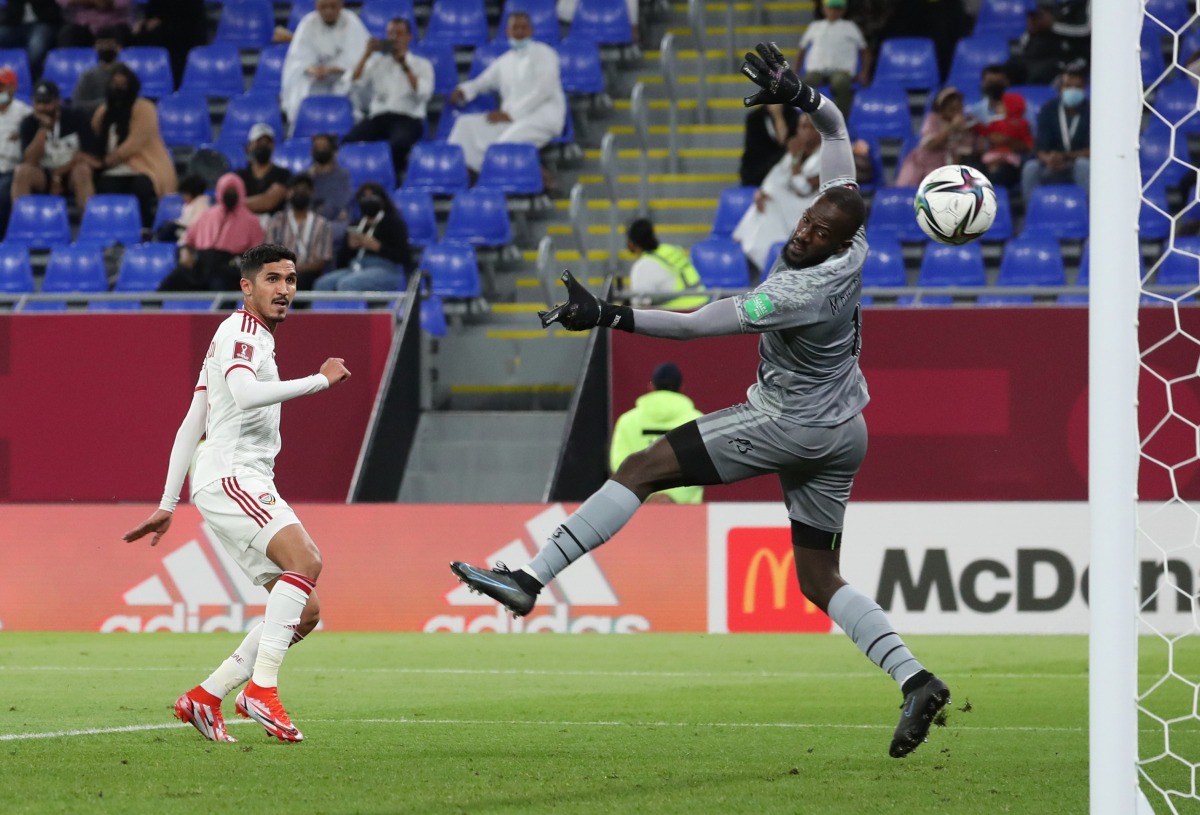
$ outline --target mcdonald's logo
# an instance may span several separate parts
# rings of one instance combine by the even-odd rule
[[[727,562],[727,622],[729,632],[829,632],[833,626],[829,618],[803,596],[794,573],[794,561],[790,529],[774,527],[743,528],[730,529],[727,536],[726,552]]]

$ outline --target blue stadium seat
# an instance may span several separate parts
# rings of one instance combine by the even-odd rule
[[[976,297],[976,305],[998,307],[1025,305],[1032,305],[1035,298],[1031,295],[1011,295],[986,294]]]
[[[1027,207],[1024,234],[1043,232],[1060,239],[1085,239],[1088,233],[1088,210],[1087,193],[1076,185],[1063,184],[1059,185],[1042,185],[1035,188]]]
[[[917,285],[928,287],[955,286],[986,286],[986,273],[979,245],[975,242],[959,246],[946,246],[929,242],[925,249],[917,279]]]
[[[213,44],[213,45],[193,47],[189,52],[180,90],[198,93],[206,96],[227,98],[241,95],[245,90],[240,53],[237,47],[226,44]]]
[[[229,44],[242,49],[257,49],[271,44],[275,26],[274,11],[271,0],[226,0],[221,9],[216,35],[213,42]]]
[[[294,32],[305,15],[314,11],[314,4],[305,0],[291,0],[291,4],[288,16],[286,27],[289,31]]]
[[[277,146],[272,159],[274,163],[284,167],[293,174],[303,172],[312,166],[312,150],[310,137],[291,138]]]
[[[343,137],[354,125],[353,106],[349,98],[338,95],[312,95],[302,99],[293,128],[292,137],[300,137],[331,133]]]
[[[569,31],[570,37],[591,40],[600,45],[611,45],[620,46],[632,44],[632,29],[625,0],[579,0]]]
[[[495,110],[497,106],[497,97],[493,94],[482,94],[464,105],[460,106],[454,106],[448,105],[443,107],[439,115],[438,126],[432,140],[443,142],[447,140],[459,116],[469,113],[477,113]]]
[[[108,292],[108,284],[103,253],[97,250],[94,244],[73,246],[59,246],[52,249],[42,284],[42,293],[97,292]]]
[[[560,80],[565,93],[581,95],[601,94],[605,92],[605,83],[599,46],[593,41],[579,37],[568,37],[561,42],[557,49],[560,61]]]
[[[924,37],[898,37],[884,40],[879,50],[878,63],[875,69],[875,76],[886,77],[888,82],[908,90],[926,90],[940,87],[940,81],[937,59],[933,41]]]
[[[508,195],[540,195],[544,190],[542,171],[538,149],[531,144],[507,143],[496,143],[487,148],[476,184],[477,189],[498,191]]]
[[[948,306],[953,305],[954,301],[950,295],[922,294],[919,299],[913,295],[903,295],[897,298],[896,305],[901,306],[918,307],[916,308],[931,306]]]
[[[94,241],[103,245],[119,244],[128,245],[139,243],[142,239],[141,232],[142,227],[138,200],[136,196],[124,194],[96,194],[89,199],[83,214],[77,239],[81,241]]]
[[[1171,212],[1167,198],[1167,185],[1161,181],[1151,185],[1143,191],[1138,224],[1138,232],[1140,240],[1163,240],[1168,237],[1172,223]]]
[[[238,145],[244,150],[250,129],[256,124],[261,122],[270,125],[276,134],[283,134],[283,127],[277,95],[269,92],[251,91],[229,99],[221,128],[219,141],[232,145]]]
[[[438,143],[419,143],[410,152],[404,182],[406,188],[424,189],[432,194],[440,194],[451,195],[469,187],[468,174],[462,149],[457,145]]]
[[[431,6],[431,12],[422,43],[437,42],[464,47],[473,47],[485,44],[488,40],[488,26],[483,0],[439,0]]]
[[[177,220],[182,214],[184,203],[182,196],[177,193],[170,193],[159,197],[152,229],[156,232],[159,227],[168,222]]]
[[[1057,90],[1051,85],[1013,85],[1008,90],[1019,94],[1025,99],[1027,108],[1026,118],[1031,121],[1031,128],[1035,122],[1038,112],[1044,104],[1057,98]]]
[[[787,243],[784,239],[771,244],[766,255],[765,266],[762,272],[768,272],[775,264]]]
[[[982,0],[973,31],[974,36],[986,34],[1002,36],[1008,39],[1015,39],[1026,31],[1026,12],[1031,7],[1028,0]]]
[[[10,67],[17,75],[17,88],[15,94],[17,98],[30,104],[32,93],[32,78],[27,54],[24,49],[0,49],[0,67]],[[68,89],[60,88],[65,95]]]
[[[1176,239],[1173,248],[1166,253],[1158,267],[1155,282],[1162,285],[1177,285],[1200,286],[1200,259],[1194,256],[1200,256],[1200,237],[1192,236],[1185,236]]]
[[[1166,70],[1165,61],[1161,49],[1140,49],[1140,61],[1143,86],[1148,86],[1159,78]]]
[[[753,204],[756,187],[740,186],[726,188],[721,191],[713,221],[711,235],[715,237],[730,237],[739,222],[749,207]]]
[[[1000,186],[994,186],[997,203],[997,212],[993,224],[983,236],[982,240],[990,242],[997,241],[1006,241],[1014,235],[1014,226],[1011,209],[1010,195],[1007,188]]]
[[[885,185],[885,170],[878,140],[874,138],[864,138],[862,139],[868,146],[868,155],[873,172],[873,176],[870,181],[859,179],[860,190],[865,193],[871,193]]]
[[[359,14],[361,20],[373,38],[386,39],[386,28],[391,19],[402,18],[408,19],[410,30],[415,36],[417,29],[413,4],[412,0],[366,0]]]
[[[747,260],[740,245],[730,238],[712,237],[692,245],[691,250],[691,258],[704,286],[711,289],[719,288],[745,289],[749,284],[749,269]]]
[[[442,298],[471,298],[480,296],[482,290],[477,262],[474,248],[468,245],[440,243],[427,246],[422,253],[420,268],[430,275],[432,283],[432,293]]]
[[[1063,260],[1058,242],[1051,237],[1037,234],[1023,236],[1006,243],[996,284],[1000,286],[1020,286],[1027,285],[1050,286],[1062,286],[1067,284]]]
[[[495,42],[478,46],[474,50],[468,74],[468,79],[473,79],[478,76],[497,58],[510,49],[508,42],[502,37],[498,37]]]
[[[1155,119],[1151,119],[1141,134],[1139,160],[1143,183],[1163,182],[1170,186],[1180,183],[1193,171],[1191,166],[1186,135],[1174,132],[1165,124]]]
[[[472,189],[455,195],[452,203],[443,240],[447,243],[463,243],[473,246],[500,247],[512,244],[512,234],[505,196],[500,190]]]
[[[218,138],[217,142],[201,145],[201,147],[214,150],[225,157],[229,165],[229,171],[236,172],[245,168],[248,163],[245,144],[225,139]]]
[[[867,233],[873,236],[879,236],[883,233],[889,233],[898,240],[910,242],[924,242],[928,240],[917,224],[914,213],[914,202],[916,187],[889,187],[877,190],[872,200],[867,223]]]
[[[900,242],[893,236],[885,234],[880,236],[870,235],[868,239],[870,247],[862,272],[862,286],[867,287],[900,287],[907,286],[908,282],[904,259]]]
[[[442,298],[431,294],[420,300],[420,327],[427,333],[434,337],[444,337],[447,333],[447,327]]]
[[[426,190],[406,188],[395,189],[391,196],[393,202],[406,224],[410,243],[416,246],[424,246],[438,242],[438,229],[432,196]]]
[[[277,97],[281,89],[281,75],[289,44],[285,42],[264,47],[259,53],[258,62],[251,83],[250,92],[274,93]]]
[[[119,59],[135,73],[141,83],[141,95],[149,98],[157,99],[171,95],[175,90],[174,82],[169,53],[165,48],[154,46],[138,46],[122,49]],[[237,67],[237,75],[240,82],[240,61]],[[236,92],[241,93],[240,84]]]
[[[1008,61],[1010,54],[1009,37],[993,33],[981,34],[963,38],[957,42],[946,83],[964,91],[978,86],[983,68],[991,64],[1003,64]]]
[[[903,88],[895,85],[877,84],[858,90],[853,100],[849,119],[849,130],[855,138],[896,139],[903,140],[913,134],[912,119],[909,109],[907,93]]]
[[[343,144],[338,153],[338,163],[350,172],[355,190],[364,182],[376,182],[386,189],[393,189],[396,184],[396,174],[393,164],[389,142],[353,142]]]
[[[564,121],[564,126],[562,131],[548,142],[548,146],[561,147],[567,145],[572,145],[576,143],[576,137],[574,123],[574,117],[571,109],[568,105],[565,110]]]
[[[71,232],[68,220],[66,199],[61,196],[43,195],[26,195],[14,200],[6,237],[6,241],[22,243],[34,248],[46,248],[68,244],[71,239]]]
[[[175,267],[177,260],[177,246],[169,243],[144,243],[127,246],[123,254],[114,291],[129,292],[155,291],[162,280]]]
[[[162,304],[162,311],[171,312],[191,312],[210,311],[212,306],[212,300],[164,300]]]
[[[1169,123],[1185,133],[1191,134],[1200,132],[1200,114],[1197,114],[1197,88],[1188,79],[1181,77],[1175,80],[1167,82],[1157,88],[1151,107]]]
[[[506,0],[497,29],[497,41],[505,39],[509,15],[514,11],[521,11],[529,15],[533,30],[533,39],[552,45],[558,45],[560,41],[560,29],[555,0]]]
[[[31,262],[28,249],[24,244],[14,243],[0,244],[0,293],[11,294],[33,293],[35,289]]]
[[[213,138],[211,120],[205,97],[199,93],[181,92],[161,98],[158,103],[159,126],[164,142],[169,146],[192,147],[211,142]]]
[[[133,301],[109,299],[91,300],[87,302],[87,310],[90,312],[123,312],[138,311],[142,310],[142,304],[137,301]]]
[[[41,79],[53,81],[57,84],[64,98],[70,98],[80,76],[98,64],[98,60],[94,48],[78,47],[52,49],[47,54]]]
[[[1146,0],[1145,9],[1146,14],[1155,18],[1167,29],[1174,31],[1182,30],[1192,16],[1189,0]]]
[[[433,94],[438,95],[446,95],[453,91],[458,83],[458,73],[453,46],[445,43],[422,43],[419,47],[412,47],[412,52],[429,60],[433,66],[435,76]]]

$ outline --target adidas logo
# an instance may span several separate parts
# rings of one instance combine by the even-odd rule
[[[207,524],[201,524],[202,538],[192,540],[161,558],[165,575],[152,575],[126,590],[122,596],[126,607],[171,607],[172,612],[147,618],[136,614],[116,614],[105,619],[99,629],[102,633],[118,631],[141,632],[165,631],[178,632],[246,631],[259,621],[259,616],[246,620],[247,609],[253,607],[260,616],[265,606],[266,596],[260,587],[254,585],[216,539]],[[214,608],[224,609],[224,613],[211,613]],[[202,608],[210,612],[207,616],[200,613]]]
[[[537,606],[533,615],[512,621],[505,610],[489,598],[471,593],[466,585],[458,584],[444,595],[447,604],[454,607],[490,607],[496,612],[468,620],[465,615],[439,614],[426,622],[423,631],[523,633],[551,632],[572,633],[587,631],[606,633],[630,633],[650,630],[650,622],[641,615],[606,616],[589,614],[572,617],[570,611],[573,606],[619,607],[617,595],[598,564],[590,554],[576,561],[539,595]],[[515,567],[532,558],[540,547],[568,517],[562,506],[556,503],[525,523],[527,538],[513,540],[490,554],[486,559],[490,567],[500,560]],[[550,609],[550,613],[538,615],[537,609]]]

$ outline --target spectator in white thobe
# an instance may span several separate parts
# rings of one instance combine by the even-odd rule
[[[529,143],[540,148],[562,132],[565,123],[566,103],[560,78],[558,54],[552,46],[532,40],[533,28],[529,16],[521,11],[509,15],[507,31],[510,49],[492,62],[486,70],[473,80],[462,83],[451,93],[449,100],[453,105],[468,102],[483,93],[500,91],[500,109],[484,113],[460,115],[452,128],[448,142],[462,146],[468,168],[478,173],[488,146],[498,142]]]
[[[307,13],[299,23],[288,50],[283,67],[281,99],[283,110],[290,123],[294,123],[301,101],[309,95],[347,95],[351,86],[351,74],[370,39],[368,31],[357,15],[344,9],[342,0],[315,0],[315,11]]]

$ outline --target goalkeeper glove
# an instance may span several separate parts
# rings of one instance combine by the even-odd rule
[[[613,328],[633,332],[633,311],[630,307],[613,305],[597,298],[585,289],[573,276],[569,270],[565,270],[560,278],[568,290],[568,301],[548,311],[538,312],[544,328],[548,328],[553,322],[559,322],[569,331],[581,331],[597,327]]]
[[[790,67],[788,62],[774,42],[756,44],[757,53],[747,52],[740,71],[763,89],[751,96],[743,99],[746,107],[762,104],[790,104],[808,113],[815,111],[820,104],[820,96],[815,89],[803,82]]]

